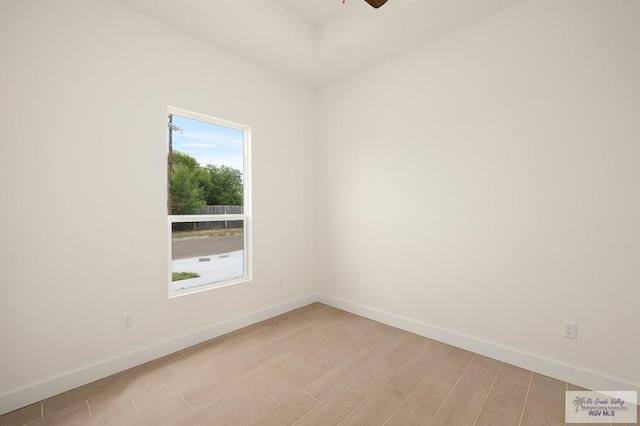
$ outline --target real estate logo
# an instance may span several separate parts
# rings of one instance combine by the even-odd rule
[[[566,423],[637,423],[637,391],[566,391],[565,418]]]

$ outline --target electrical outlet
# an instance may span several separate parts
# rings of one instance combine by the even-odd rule
[[[563,324],[563,335],[564,337],[576,339],[577,337],[577,324],[572,322],[564,321]]]
[[[133,313],[123,314],[123,319],[122,328],[124,329],[128,328],[133,327]]]

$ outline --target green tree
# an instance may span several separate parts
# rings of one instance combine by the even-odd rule
[[[171,213],[175,215],[198,214],[205,204],[214,205],[243,205],[243,192],[242,175],[239,170],[226,166],[218,166],[210,164],[205,167],[200,166],[197,160],[188,154],[177,151],[172,151],[172,169],[170,181]]]
[[[185,153],[179,151],[173,150],[172,155],[172,163],[174,167],[179,166],[183,166],[191,170],[195,169],[200,168],[200,166],[196,159],[189,155]]]
[[[206,201],[208,205],[243,205],[243,192],[242,175],[240,171],[234,168],[226,166],[220,166],[209,164],[205,167],[210,179],[210,187],[206,193]]]
[[[173,164],[170,181],[171,210],[173,215],[198,214],[206,202],[204,186],[208,177],[206,172],[202,170],[194,158],[186,154],[174,150],[173,155]]]

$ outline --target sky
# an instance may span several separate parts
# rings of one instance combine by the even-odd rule
[[[221,165],[232,167],[243,172],[243,131],[178,116],[173,114],[173,124],[183,129],[182,134],[178,131],[173,131],[173,149],[190,155],[195,158],[202,167],[208,164]]]

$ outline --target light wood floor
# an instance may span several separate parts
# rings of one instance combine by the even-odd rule
[[[532,425],[539,426],[564,425],[565,391],[579,388],[563,382],[316,303],[260,323],[1,416],[0,425],[200,425],[383,425]]]

